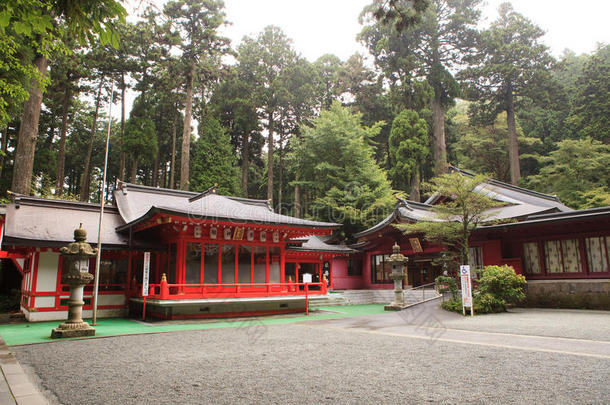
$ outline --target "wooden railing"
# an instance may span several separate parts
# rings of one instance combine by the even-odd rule
[[[327,287],[326,282],[308,283],[296,283],[292,282],[278,283],[218,284],[170,284],[164,280],[157,284],[150,284],[148,298],[165,300],[168,299],[195,299],[264,297],[281,296],[318,295],[323,295],[327,294]],[[139,289],[136,296],[141,296],[141,285],[136,287]]]

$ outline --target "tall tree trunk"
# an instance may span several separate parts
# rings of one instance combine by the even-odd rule
[[[153,165],[152,180],[152,185],[153,187],[157,187],[159,183],[158,181],[159,179],[159,170],[160,152],[160,148],[157,148],[157,150],[154,161]]]
[[[191,130],[192,108],[194,77],[193,67],[191,69],[187,78],[186,95],[185,110],[184,123],[182,145],[181,158],[180,189],[185,190],[189,190],[189,183],[190,143]]]
[[[67,86],[64,96],[62,111],[62,119],[59,143],[58,146],[57,172],[56,189],[56,196],[61,197],[63,194],[65,179],[65,149],[68,118],[70,99],[70,90]]]
[[[510,174],[512,184],[517,184],[520,178],[520,167],[517,135],[515,117],[514,101],[513,97],[512,88],[510,84],[508,87],[506,100],[507,124],[509,136],[509,152]]]
[[[283,188],[283,154],[284,150],[283,149],[284,136],[283,131],[280,134],[279,157],[278,180],[278,199],[277,203],[278,203],[279,210],[278,212],[282,213],[283,193],[282,186]]]
[[[176,146],[176,142],[177,122],[178,114],[176,110],[174,110],[174,119],[172,129],[172,146],[171,150],[170,171],[170,178],[168,188],[174,189],[175,185],[175,166]]]
[[[2,174],[4,166],[5,161],[5,157],[7,152],[9,137],[9,125],[7,124],[3,133],[2,138],[1,150],[0,159],[0,179]]]
[[[273,116],[273,112],[268,112],[268,123],[269,121],[268,130],[269,134],[268,135],[268,179],[267,194],[267,198],[272,208],[273,206],[273,152],[274,146],[273,133],[274,123]]]
[[[134,157],[132,160],[131,172],[130,179],[131,183],[136,184],[137,176],[138,161],[137,157]]]
[[[93,145],[97,127],[97,122],[101,100],[101,95],[104,79],[101,77],[96,98],[95,111],[91,130],[91,134],[89,142],[88,147],[87,153],[85,157],[84,168],[81,181],[80,201],[85,202],[89,200],[90,188],[90,170]]]
[[[125,177],[126,163],[126,153],[123,149],[123,144],[125,128],[125,101],[126,85],[125,81],[124,72],[122,72],[121,75],[121,130],[120,139],[121,139],[120,146],[121,146],[120,157],[118,180],[123,181]]]
[[[296,185],[295,183],[294,194],[294,211],[293,215],[298,218],[302,218],[301,209],[301,188],[298,182],[300,178],[299,172],[297,171],[295,175],[295,179],[297,183]]]
[[[242,165],[241,163],[242,179],[241,185],[242,191],[242,195],[248,198],[248,185],[249,163],[249,139],[250,135],[246,130],[242,137]]]
[[[420,191],[420,172],[419,168],[416,168],[411,178],[410,191],[410,199],[413,201],[419,202],[421,198]]]
[[[43,94],[40,83],[33,83],[28,100],[25,102],[15,151],[12,184],[10,189],[16,193],[28,195],[30,191],[35,151]],[[42,75],[46,77],[49,62],[48,59],[42,56],[37,56],[33,63]]]
[[[440,94],[436,94],[432,102],[433,118],[433,134],[434,142],[433,146],[434,168],[434,172],[435,176],[441,175],[447,172],[447,167],[446,144],[444,123],[445,125],[444,109],[441,103],[441,99]]]

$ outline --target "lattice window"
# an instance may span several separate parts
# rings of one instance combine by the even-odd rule
[[[541,272],[539,256],[538,245],[535,241],[530,243],[523,243],[523,256],[524,262],[525,272],[529,274],[540,274]]]
[[[545,249],[545,263],[547,273],[575,273],[582,272],[582,266],[578,241],[577,239],[569,239],[565,240],[546,241],[544,245]]]
[[[608,252],[610,245],[610,237],[605,237],[593,237],[585,239],[585,245],[589,270],[589,272],[608,272],[609,270]]]

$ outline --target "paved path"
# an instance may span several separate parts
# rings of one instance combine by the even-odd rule
[[[520,309],[507,313],[466,317],[439,309],[438,301],[432,301],[403,311],[381,315],[339,319],[313,321],[308,324],[327,329],[341,329],[365,333],[421,339],[540,352],[548,352],[610,359],[610,312],[602,311],[544,310]]]
[[[517,313],[475,317],[471,320],[424,305],[418,310],[338,320],[323,320],[286,324],[265,324],[255,320],[243,327],[125,336],[13,347],[19,360],[52,402],[64,404],[132,404],[271,403],[284,404],[319,403],[432,403],[557,404],[582,403],[605,404],[610,397],[610,358],[607,351],[608,339],[584,339],[585,333],[558,325],[539,325],[539,332],[556,333],[564,330],[564,336],[534,336],[516,326],[508,331],[503,317],[509,317],[518,326],[533,314],[528,310]],[[572,311],[570,321],[586,319],[610,320],[610,313],[581,311]],[[562,312],[534,312],[534,316],[555,324],[567,315]],[[594,337],[604,332],[603,326],[590,324],[586,336]],[[485,326],[485,331],[466,330]]]
[[[23,405],[44,405],[48,403],[41,394],[38,389],[25,374],[21,366],[17,361],[2,339],[0,337],[0,367],[2,374],[2,378],[0,378],[0,405],[14,404]]]

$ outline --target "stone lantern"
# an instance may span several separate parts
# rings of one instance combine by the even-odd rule
[[[393,247],[393,253],[386,262],[390,263],[392,270],[389,277],[394,281],[394,289],[395,297],[393,302],[383,308],[386,310],[403,310],[407,305],[404,301],[403,290],[402,286],[405,275],[404,274],[404,265],[408,262],[408,258],[401,254],[399,245],[396,242]]]
[[[70,285],[70,297],[68,303],[68,320],[52,330],[51,338],[74,337],[91,336],[95,335],[95,329],[86,322],[82,321],[82,307],[84,304],[83,298],[84,286],[93,280],[94,276],[89,273],[89,259],[97,254],[97,249],[91,248],[90,244],[85,242],[87,234],[82,225],[74,231],[74,237],[75,241],[60,249],[60,253],[63,258],[64,264],[61,279],[62,283]]]

